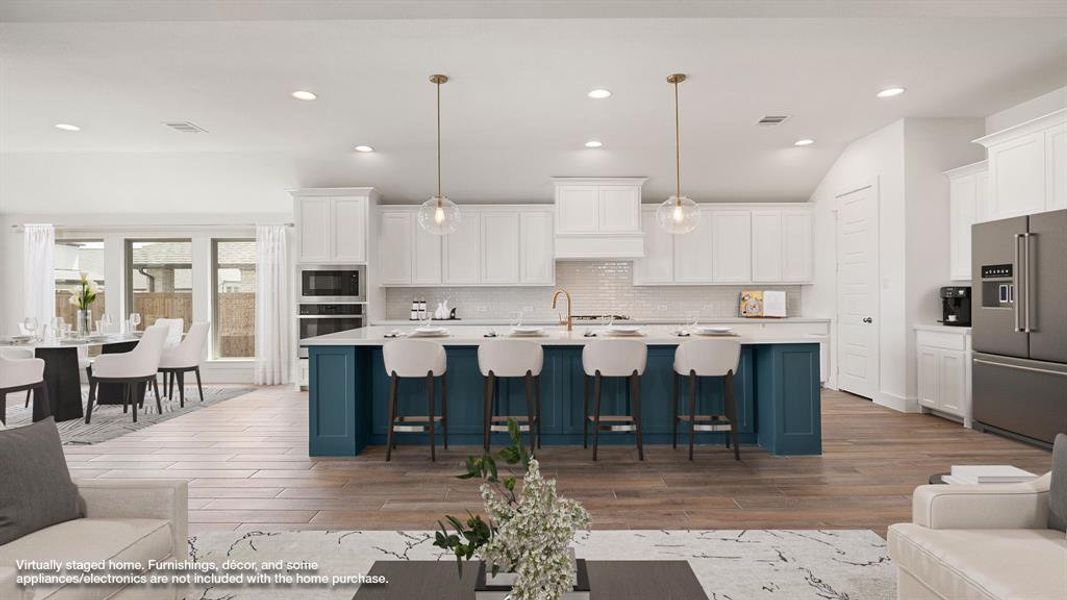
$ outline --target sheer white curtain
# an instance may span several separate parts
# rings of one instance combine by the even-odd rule
[[[24,226],[23,279],[23,316],[37,318],[39,324],[38,333],[55,315],[55,289],[54,266],[55,231],[52,224],[28,224]]]
[[[289,383],[292,346],[290,331],[291,316],[289,305],[289,271],[287,251],[287,233],[284,225],[261,225],[256,228],[257,254],[255,357],[255,383],[266,385]]]

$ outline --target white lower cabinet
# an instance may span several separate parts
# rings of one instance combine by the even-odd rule
[[[924,326],[916,330],[917,384],[917,400],[923,408],[963,419],[965,426],[970,427],[972,418],[970,378],[971,344],[970,329],[933,326]]]

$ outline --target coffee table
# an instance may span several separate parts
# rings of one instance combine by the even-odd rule
[[[666,600],[708,600],[688,562],[680,561],[587,561],[592,600],[647,600],[652,598]],[[450,600],[473,600],[478,568],[478,562],[465,563],[460,578],[455,562],[451,559],[439,561],[375,561],[367,575],[383,575],[389,583],[382,585],[362,585],[352,600],[404,600],[419,599]]]

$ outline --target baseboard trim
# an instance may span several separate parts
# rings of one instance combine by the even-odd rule
[[[880,391],[873,400],[875,404],[882,406],[904,413],[917,413],[921,412],[921,407],[916,398],[910,398],[882,391]]]

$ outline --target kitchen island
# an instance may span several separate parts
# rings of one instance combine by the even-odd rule
[[[818,336],[768,332],[742,334],[737,338],[743,345],[734,385],[738,404],[739,441],[758,445],[775,455],[821,454],[820,392],[820,343],[825,339]],[[375,326],[301,340],[309,350],[309,453],[313,456],[355,456],[368,445],[385,445],[388,423],[389,378],[382,361],[382,348],[396,328]],[[603,332],[602,327],[578,328],[573,331],[549,327],[544,336],[523,338],[544,346],[544,366],[541,375],[542,440],[544,444],[582,444],[583,392],[582,347],[591,339],[616,339],[602,335],[596,338],[585,337],[586,332]],[[477,364],[477,348],[494,329],[486,326],[450,325],[448,337],[430,338],[447,347],[449,444],[480,446],[482,438],[483,381]],[[642,340],[648,345],[648,363],[641,381],[641,414],[647,451],[656,452],[655,444],[671,444],[671,387],[675,347],[689,338],[676,336],[677,326],[651,325],[643,328]],[[425,413],[425,388],[421,378],[400,381],[398,396],[400,414]],[[500,414],[526,414],[521,380],[500,381]],[[700,412],[722,412],[722,384],[710,379],[699,382]],[[627,401],[623,381],[605,380],[603,403],[607,414]],[[723,444],[723,432],[698,432],[698,443]],[[633,444],[632,434],[602,435],[601,443]],[[399,434],[397,444],[426,444],[425,434]],[[509,327],[495,327],[495,334],[506,335]],[[494,445],[504,441],[503,434],[495,434]]]

